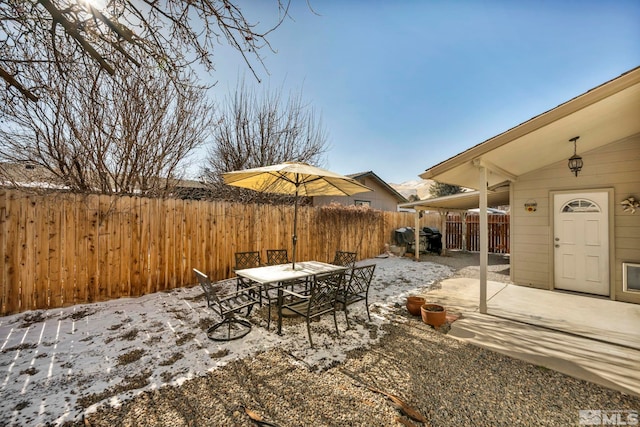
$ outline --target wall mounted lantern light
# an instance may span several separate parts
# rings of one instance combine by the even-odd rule
[[[581,156],[577,155],[576,150],[576,142],[579,138],[579,136],[574,137],[568,140],[574,143],[574,155],[568,159],[568,166],[571,171],[577,176],[583,165],[583,161]]]

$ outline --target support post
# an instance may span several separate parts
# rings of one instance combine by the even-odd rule
[[[440,227],[442,231],[442,248],[441,255],[444,256],[447,254],[447,246],[446,242],[447,230],[447,222],[448,212],[446,211],[439,211],[439,212],[441,216],[441,227]]]
[[[468,213],[469,212],[465,211],[460,213],[462,233],[462,250],[466,251],[468,250],[467,239],[467,219]]]
[[[479,307],[480,313],[485,314],[487,313],[487,275],[488,253],[488,229],[487,206],[487,170],[484,166],[480,166],[479,169],[480,173],[479,192],[479,204],[480,236],[480,296]]]
[[[415,260],[418,261],[420,260],[420,255],[419,257],[420,249],[420,235],[419,231],[420,223],[420,212],[417,208],[415,212],[414,236],[415,242],[414,246],[415,254]]]

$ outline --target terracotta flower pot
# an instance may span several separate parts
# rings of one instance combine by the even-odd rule
[[[445,308],[441,305],[437,304],[428,303],[421,306],[421,315],[424,323],[428,324],[434,327],[438,327],[446,322],[446,312]]]
[[[412,296],[408,296],[406,303],[406,307],[409,313],[414,316],[419,316],[421,313],[421,306],[426,303],[424,297]]]

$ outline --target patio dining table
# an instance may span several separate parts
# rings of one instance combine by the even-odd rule
[[[282,289],[282,285],[287,282],[303,279],[307,279],[316,275],[343,271],[347,270],[347,267],[316,261],[307,261],[303,262],[297,262],[294,269],[291,263],[258,267],[238,270],[234,271],[237,275],[261,284],[267,290],[270,285],[277,287],[278,293],[278,304],[281,304],[283,296]],[[281,334],[282,324],[282,318],[279,314],[278,319],[278,334]]]

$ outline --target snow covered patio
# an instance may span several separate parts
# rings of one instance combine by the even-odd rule
[[[344,360],[347,351],[376,343],[383,333],[381,327],[390,322],[394,311],[404,306],[406,295],[425,292],[430,285],[452,274],[453,268],[430,262],[417,263],[407,258],[377,258],[373,260],[363,260],[359,264],[375,262],[377,266],[370,290],[372,322],[367,321],[363,302],[349,308],[351,329],[347,330],[343,313],[338,313],[340,336],[335,337],[331,315],[312,325],[315,349],[309,347],[305,323],[288,318],[281,336],[276,334],[273,321],[269,332],[262,311],[252,312],[251,319],[254,325],[249,335],[240,340],[223,343],[212,342],[206,338],[206,329],[213,321],[213,313],[208,309],[200,286],[152,294],[137,298],[129,298],[44,311],[33,311],[0,318],[0,388],[4,397],[0,406],[8,425],[34,425],[52,422],[58,424],[76,419],[100,403],[118,404],[146,390],[156,389],[168,384],[178,385],[187,380],[204,374],[231,361],[255,355],[276,347],[284,350],[304,365],[316,369],[328,368]]]

